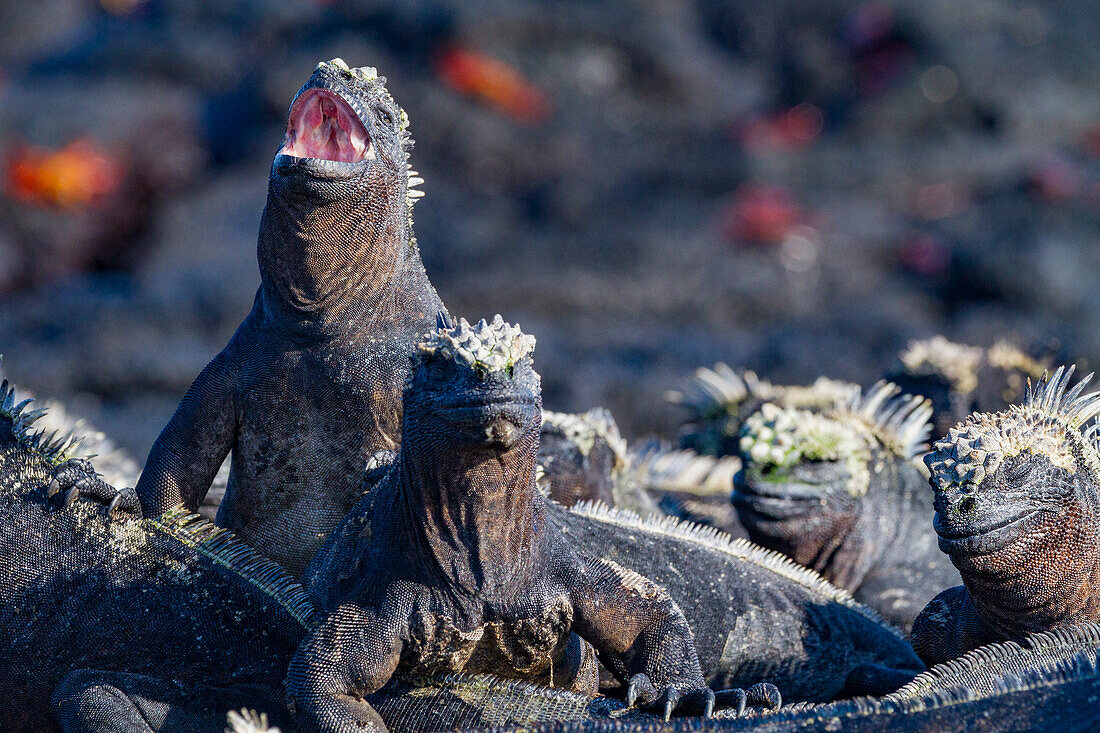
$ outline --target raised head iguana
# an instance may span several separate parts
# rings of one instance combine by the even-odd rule
[[[964,584],[941,592],[921,613],[913,625],[912,639],[915,649],[928,664],[950,659],[985,643],[1018,639],[1029,633],[1100,620],[1100,464],[1095,417],[1100,413],[1100,392],[1082,393],[1089,376],[1067,390],[1073,369],[1060,368],[1028,390],[1022,403],[1003,412],[973,415],[951,430],[926,457],[934,493],[934,525],[942,549],[960,571]]]
[[[626,700],[670,714],[675,710],[710,716],[716,695],[706,686],[686,618],[660,586],[608,559],[579,552],[546,517],[546,502],[536,486],[536,460],[541,420],[541,381],[532,364],[533,338],[496,316],[492,322],[451,324],[441,312],[439,325],[418,345],[418,363],[404,391],[404,436],[395,463],[335,530],[304,578],[316,607],[325,617],[300,649],[289,669],[288,690],[300,719],[323,730],[344,730],[345,721],[369,718],[360,696],[381,689],[394,674],[494,673],[592,693],[599,683],[593,648],[600,662],[627,686]]]
[[[407,120],[373,67],[349,68],[341,59],[319,65],[291,103],[285,137],[273,163],[257,244],[261,283],[252,310],[227,345],[196,378],[150,452],[136,489],[145,516],[156,516],[180,504],[192,511],[197,509],[228,452],[232,451],[232,467],[216,521],[294,574],[300,574],[333,527],[356,502],[363,468],[377,451],[396,450],[401,436],[401,393],[416,338],[431,327],[442,304],[426,276],[411,227],[411,208],[422,181],[407,163],[412,144]],[[104,495],[104,487],[85,484],[76,488],[93,496]],[[69,486],[64,473],[59,478],[63,489]]]
[[[943,437],[949,428],[975,412],[995,412],[1017,402],[1023,397],[1028,380],[1037,380],[1052,366],[1050,349],[1037,358],[1006,341],[999,341],[989,348],[961,344],[949,341],[942,336],[911,342],[899,356],[897,362],[886,378],[900,386],[905,392],[930,398],[933,406],[933,437]]]
[[[939,550],[931,523],[931,495],[917,456],[925,451],[931,408],[926,399],[900,394],[899,387],[882,381],[865,394],[857,392],[838,405],[815,412],[766,404],[744,422],[740,446],[743,468],[736,476],[733,503],[751,540],[781,553],[814,570],[906,629],[937,592],[960,583],[959,574]]]

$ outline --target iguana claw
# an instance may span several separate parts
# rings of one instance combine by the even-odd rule
[[[56,467],[45,489],[46,498],[50,499],[63,492],[59,507],[62,511],[69,509],[79,497],[87,497],[105,504],[108,516],[115,516],[119,510],[141,514],[140,502],[132,489],[118,490],[101,479],[87,459],[71,459],[60,464]]]
[[[715,693],[708,688],[697,689],[685,693],[670,685],[659,692],[646,673],[637,673],[630,678],[625,700],[630,708],[636,706],[662,715],[666,723],[674,712],[690,715],[699,715],[705,718],[711,717],[715,708],[716,698]],[[738,690],[741,695],[745,698],[745,692]]]
[[[757,683],[746,690],[738,688],[720,691],[716,696],[716,703],[723,708],[735,710],[735,717],[742,717],[749,707],[770,710],[778,710],[782,705],[782,697],[777,687],[769,683]]]

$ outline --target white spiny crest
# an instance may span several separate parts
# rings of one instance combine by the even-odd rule
[[[689,385],[682,391],[668,391],[665,396],[669,402],[683,405],[699,413],[705,413],[724,406],[738,404],[749,395],[749,388],[744,378],[723,362],[719,362],[712,368],[702,367],[696,370]],[[746,375],[756,376],[748,371]]]
[[[9,419],[11,423],[11,435],[29,449],[39,453],[50,462],[58,462],[67,458],[79,447],[82,439],[68,433],[59,435],[56,430],[47,435],[44,431],[34,431],[33,424],[47,413],[45,409],[27,410],[33,399],[17,400],[14,386],[10,385],[6,378],[0,381],[0,414]]]
[[[226,733],[280,733],[280,729],[276,727],[269,727],[268,714],[248,709],[242,709],[238,711],[230,711],[227,715],[228,728],[226,728]]]
[[[930,401],[920,396],[903,394],[899,386],[883,380],[875,384],[865,395],[858,389],[837,412],[855,417],[868,426],[882,443],[906,459],[913,459],[928,449],[927,443],[932,427],[930,422],[933,410]]]
[[[659,444],[654,444],[635,449],[632,455],[633,472],[644,487],[651,490],[684,492],[704,496],[717,495],[728,496],[731,490],[734,476],[741,467],[741,460],[734,456],[720,458],[696,453],[689,450],[674,450]]]
[[[1058,367],[1052,375],[1046,374],[1033,386],[1029,379],[1022,406],[1031,408],[1043,413],[1062,418],[1071,426],[1078,428],[1100,413],[1100,391],[1091,392],[1082,396],[1082,392],[1094,376],[1092,372],[1085,376],[1075,385],[1067,391],[1067,386],[1075,370],[1075,365]]]
[[[536,342],[534,337],[523,333],[518,324],[514,325],[505,322],[498,313],[490,324],[483,319],[473,326],[464,318],[459,319],[458,325],[452,325],[448,322],[441,322],[434,331],[425,334],[418,346],[418,353],[422,355],[440,355],[462,364],[492,372],[508,368],[533,351]]]

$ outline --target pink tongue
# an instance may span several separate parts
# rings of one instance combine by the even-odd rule
[[[304,102],[292,121],[293,141],[285,147],[288,152],[298,157],[318,158],[342,162],[353,162],[361,159],[366,143],[366,136],[358,119],[353,117],[332,99],[325,94],[316,94]]]

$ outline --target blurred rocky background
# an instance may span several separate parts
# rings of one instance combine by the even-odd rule
[[[414,166],[426,178],[415,224],[428,273],[453,313],[477,318],[499,312],[538,336],[546,405],[558,411],[610,406],[628,436],[671,431],[680,415],[661,398],[699,366],[723,360],[782,381],[808,381],[821,374],[868,383],[879,376],[909,339],[937,333],[985,344],[1006,333],[1025,341],[1057,339],[1085,357],[1100,354],[1100,11],[1095,2],[761,0],[606,2],[288,0],[40,0],[0,3],[0,345],[4,371],[30,390],[60,399],[142,457],[193,377],[224,344],[250,307],[258,281],[255,239],[271,159],[281,139],[290,98],[319,60],[340,56],[351,64],[377,66],[412,120]]]

